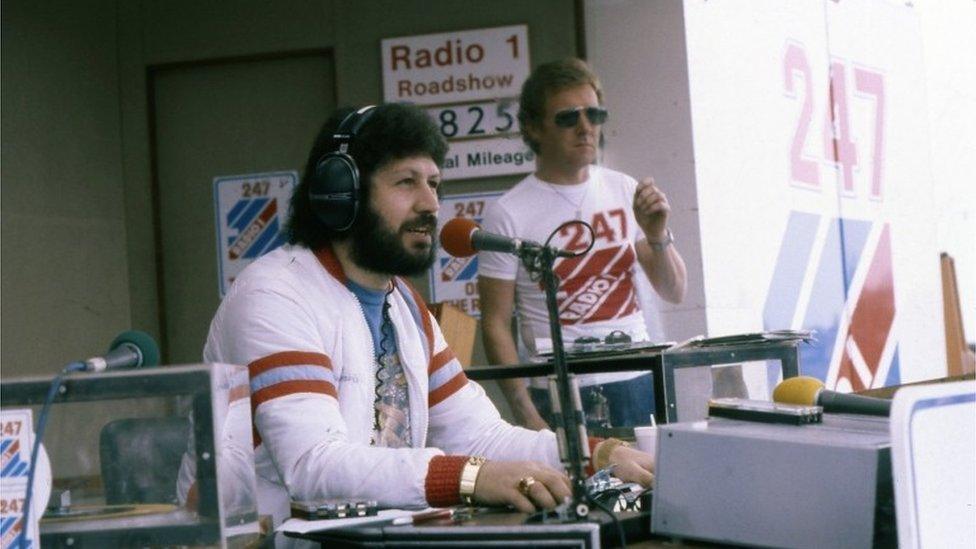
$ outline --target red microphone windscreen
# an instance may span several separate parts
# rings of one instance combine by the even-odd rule
[[[468,257],[474,255],[476,251],[472,244],[471,237],[474,231],[479,229],[478,225],[472,220],[468,218],[456,217],[446,223],[443,227],[440,234],[440,242],[442,247],[451,255],[455,257]]]

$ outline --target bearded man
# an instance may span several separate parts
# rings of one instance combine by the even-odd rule
[[[479,384],[469,382],[420,296],[402,277],[423,274],[433,262],[441,167],[448,147],[425,111],[400,103],[339,112],[323,126],[309,155],[303,178],[293,197],[288,225],[290,243],[258,259],[238,277],[213,319],[204,353],[206,361],[248,365],[250,377],[259,513],[273,515],[276,525],[286,518],[290,500],[375,500],[385,507],[451,506],[460,503],[513,506],[524,512],[553,507],[571,495],[570,481],[561,470],[555,436],[550,430],[535,432],[505,423]],[[608,439],[597,453],[616,463],[616,474],[624,480],[651,483],[651,457]]]

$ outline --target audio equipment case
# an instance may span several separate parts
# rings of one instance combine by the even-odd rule
[[[824,414],[822,423],[791,425],[716,418],[695,422],[669,424],[659,427],[652,523],[653,534],[754,546],[799,547],[864,547],[896,545],[889,426],[888,418],[839,414]]]

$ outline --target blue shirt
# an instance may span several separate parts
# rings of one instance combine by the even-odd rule
[[[374,425],[373,444],[384,447],[409,447],[410,443],[409,397],[406,377],[398,355],[394,325],[390,322],[383,323],[383,311],[388,291],[366,288],[348,279],[346,285],[357,297],[372,335],[376,368],[375,392],[376,396],[375,409],[375,420],[378,425]]]
[[[376,290],[364,287],[347,278],[346,287],[356,295],[364,314],[372,336],[375,357],[379,357],[384,353],[381,347],[382,335],[382,312],[387,292],[386,290]],[[393,325],[389,324],[386,331],[387,339],[385,343],[387,353],[395,355],[397,349]]]

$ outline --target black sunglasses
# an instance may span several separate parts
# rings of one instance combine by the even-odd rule
[[[554,119],[556,126],[563,128],[573,128],[578,124],[581,112],[584,112],[591,125],[601,125],[606,122],[608,115],[607,109],[600,107],[577,107],[572,109],[563,110],[556,113]]]

